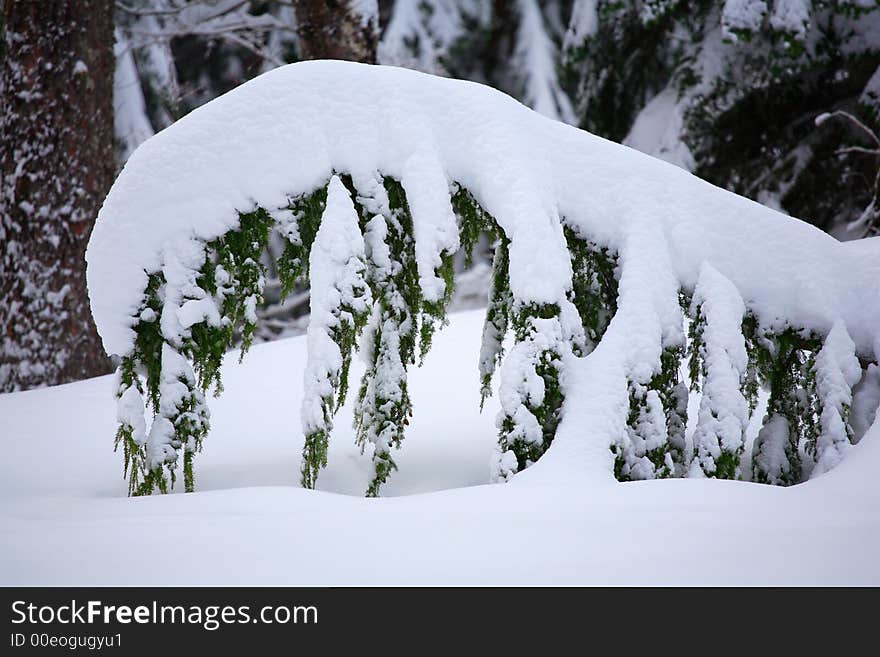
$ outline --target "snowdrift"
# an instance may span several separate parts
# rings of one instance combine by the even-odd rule
[[[371,473],[371,462],[353,445],[349,406],[342,411],[329,462],[314,492],[289,485],[298,471],[302,436],[294,430],[303,385],[298,375],[307,361],[305,336],[257,346],[241,365],[232,352],[224,372],[226,392],[213,406],[213,432],[200,459],[200,492],[130,499],[107,439],[114,426],[111,376],[42,390],[0,395],[0,431],[6,456],[0,463],[0,521],[5,531],[0,547],[0,585],[390,584],[633,584],[880,585],[880,485],[875,473],[880,464],[880,433],[876,426],[831,473],[796,487],[784,488],[741,482],[690,479],[627,483],[547,480],[530,482],[531,468],[506,485],[488,485],[486,462],[494,443],[491,415],[499,408],[491,398],[482,416],[473,402],[479,395],[479,381],[467,375],[479,350],[480,312],[453,315],[422,368],[412,373],[413,394],[418,408],[397,475],[388,481],[382,500],[360,498]],[[449,384],[445,395],[435,394],[438,384]],[[241,411],[257,408],[256,422]]]

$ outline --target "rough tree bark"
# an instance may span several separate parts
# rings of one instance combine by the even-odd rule
[[[376,63],[376,57],[378,41],[377,16],[366,16],[356,9],[356,3],[351,0],[300,0],[295,7],[296,14],[299,54],[301,59],[338,59],[370,63]]]
[[[113,179],[113,0],[78,0],[74,2],[4,0],[0,63],[0,174],[3,180],[0,193],[0,392],[61,383],[109,372],[110,367],[93,324],[86,289],[84,252],[95,217]]]

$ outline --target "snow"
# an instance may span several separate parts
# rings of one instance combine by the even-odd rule
[[[114,131],[121,153],[121,160],[125,160],[137,146],[154,134],[146,113],[146,104],[131,48],[122,31],[117,28],[115,32],[114,54],[116,59],[114,78],[113,98],[114,106]]]
[[[126,354],[132,347],[132,324],[146,281],[146,272],[169,268],[169,262],[190,257],[193,241],[213,239],[238,224],[237,210],[251,210],[256,201],[271,210],[286,206],[288,197],[324,185],[334,170],[352,173],[355,180],[372,178],[377,170],[400,179],[413,155],[437,162],[448,179],[464,184],[495,218],[511,239],[511,289],[521,302],[554,303],[564,299],[571,275],[560,218],[600,244],[621,247],[633,225],[644,218],[659,225],[677,282],[692,290],[701,264],[706,259],[735,285],[751,310],[767,325],[784,320],[825,334],[839,317],[843,320],[861,356],[872,357],[875,328],[880,322],[880,263],[878,243],[856,248],[842,244],[813,227],[711,185],[665,163],[543,117],[497,91],[473,83],[439,78],[408,70],[320,60],[289,65],[265,74],[196,110],[136,149],[103,205],[87,252],[90,295],[98,330],[109,353]]]
[[[524,78],[523,102],[544,116],[575,125],[577,120],[570,100],[560,85],[557,76],[557,59],[556,46],[544,26],[544,20],[537,0],[518,0],[517,7],[520,17],[520,25],[517,33],[511,68]]]
[[[626,475],[636,479],[653,478],[653,467],[645,453],[659,445],[658,409],[659,400],[644,388],[658,369],[663,348],[684,345],[683,319],[664,234],[658,224],[642,217],[633,226],[628,240],[620,254],[621,268],[619,287],[618,309],[600,343],[591,354],[570,364],[571,374],[565,396],[578,402],[568,405],[550,453],[536,465],[543,470],[544,459],[550,465],[569,450],[576,450],[575,454],[566,454],[570,476],[575,476],[575,470],[581,468],[597,479],[613,480],[612,457],[607,445],[616,444],[624,453]],[[629,391],[629,381],[632,385],[634,396],[643,401],[640,420],[636,431],[626,425]],[[607,416],[597,430],[585,435],[582,427],[594,424],[597,416]],[[629,435],[631,441],[620,443],[623,435]],[[557,461],[554,469],[567,467]],[[654,254],[649,258],[641,257],[644,252]],[[553,476],[552,469],[543,476]]]
[[[604,481],[529,478],[532,468],[505,486],[489,486],[486,464],[496,443],[491,419],[497,407],[491,398],[479,415],[479,383],[473,370],[480,344],[481,311],[452,315],[450,328],[438,334],[424,367],[410,373],[416,411],[397,472],[382,491],[393,498],[360,498],[373,469],[353,444],[349,406],[338,416],[328,467],[321,475],[318,492],[298,488],[300,440],[297,402],[303,394],[299,374],[307,361],[305,336],[253,347],[242,365],[232,352],[223,371],[226,393],[214,403],[213,432],[199,461],[199,493],[126,499],[126,484],[119,472],[119,456],[109,448],[115,428],[112,376],[63,386],[0,396],[0,430],[5,456],[0,463],[0,518],[5,534],[0,546],[0,585],[388,584],[609,584],[880,585],[880,481],[874,475],[880,463],[880,425],[875,425],[832,472],[789,489],[732,481],[681,479],[620,484]],[[165,554],[170,541],[195,559],[144,559],[145,554]],[[393,555],[392,559],[364,559],[364,545],[374,554]]]
[[[135,386],[129,386],[121,393],[117,407],[117,421],[131,428],[132,432],[132,439],[139,445],[143,445],[146,440],[146,435],[145,408],[142,396]]]
[[[810,25],[810,16],[812,8],[812,0],[776,0],[770,20],[770,24],[776,31],[788,33],[798,40],[804,41]]]
[[[473,17],[479,25],[488,25],[492,9],[490,4],[477,0],[432,0],[419,2],[395,2],[378,48],[378,58],[381,64],[399,65],[426,72],[442,74],[444,69],[441,59],[466,32],[463,16]]]
[[[739,39],[737,32],[753,33],[759,30],[767,10],[767,4],[761,0],[726,0],[722,12],[722,27],[725,37],[735,42]]]
[[[687,171],[692,171],[695,166],[692,154],[681,138],[683,130],[683,108],[679,101],[678,91],[673,88],[667,88],[650,100],[636,117],[629,133],[622,143],[635,149],[674,164]]]
[[[326,399],[333,399],[334,383],[338,379],[343,366],[343,355],[331,332],[343,325],[354,326],[354,314],[366,314],[371,305],[370,292],[365,280],[365,244],[359,227],[357,213],[348,191],[338,177],[334,176],[328,186],[327,204],[312,249],[309,265],[309,273],[313,292],[310,299],[310,321],[308,329],[308,361],[305,372],[302,418],[303,430],[306,434],[329,429],[324,403]]]
[[[880,407],[880,367],[873,363],[868,365],[862,376],[861,381],[853,388],[852,403],[850,421],[853,432],[853,442],[858,442],[871,426],[876,418],[878,407]]]
[[[738,456],[744,446],[745,433],[749,420],[748,405],[741,390],[748,363],[745,341],[741,329],[745,306],[735,287],[708,264],[703,264],[692,304],[698,307],[704,320],[700,338],[700,355],[704,372],[698,422],[694,438],[696,459],[704,474],[715,474],[718,459],[723,452]],[[856,370],[860,371],[856,361]]]
[[[865,86],[859,100],[861,104],[874,108],[880,107],[880,67],[879,65]]]
[[[401,181],[413,219],[416,260],[420,279],[419,284],[426,299],[431,302],[439,301],[445,293],[445,283],[434,271],[441,266],[441,253],[451,254],[458,250],[459,242],[457,221],[452,208],[448,181],[438,159],[420,150],[411,156],[405,162]]]
[[[349,4],[350,10],[360,16],[363,28],[369,26],[372,21],[373,26],[378,26],[379,20],[379,10],[377,0],[352,0]]]
[[[767,480],[773,483],[782,482],[791,470],[791,465],[785,450],[789,442],[790,426],[789,421],[782,414],[774,413],[766,419],[758,435],[753,453],[754,462],[759,465],[761,471],[767,473]]]
[[[571,18],[564,39],[563,46],[565,50],[579,46],[589,37],[595,35],[599,28],[598,7],[598,0],[576,0],[572,8]]]
[[[174,464],[177,458],[176,449],[181,446],[178,441],[175,426],[181,416],[187,416],[193,424],[200,426],[208,421],[208,415],[202,392],[195,389],[195,375],[189,362],[179,353],[166,343],[162,348],[162,370],[159,388],[160,398],[159,413],[152,422],[146,441],[147,468],[152,471],[159,468],[164,464]],[[187,452],[195,451],[197,445],[190,443],[185,446]],[[193,411],[185,410],[190,402],[195,402]],[[126,400],[120,398],[120,406]]]
[[[851,440],[846,427],[846,416],[852,405],[852,389],[861,379],[861,367],[854,353],[854,346],[842,323],[838,322],[833,326],[815,360],[816,388],[821,407],[820,418],[821,429],[816,446],[816,465],[810,476],[817,476],[834,468],[842,459],[846,451],[850,448]]]
[[[206,319],[211,326],[218,326],[220,322],[220,313],[214,300],[196,283],[200,268],[205,258],[204,248],[192,241],[182,241],[165,254],[162,270],[166,281],[164,288],[163,310],[160,317],[161,334],[173,344],[179,345],[187,334],[188,327]]]

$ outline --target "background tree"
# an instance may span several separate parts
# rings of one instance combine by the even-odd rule
[[[840,121],[816,131],[812,122],[819,114],[845,110],[876,131],[880,104],[880,5],[872,0],[588,0],[574,2],[564,46],[565,83],[572,94],[580,127],[672,162],[717,185],[808,221],[841,239],[861,238],[865,231],[854,223],[872,199],[877,168],[874,158],[839,158],[834,153],[852,140],[852,129]]]
[[[0,174],[3,178],[0,216],[0,391],[56,384],[105,373],[111,369],[93,325],[86,290],[84,252],[97,211],[113,179],[113,3],[109,0],[80,0],[76,2],[33,2],[25,0],[4,0],[2,51],[0,59],[0,95],[4,101],[0,124]]]
[[[378,41],[378,20],[376,2],[356,2],[352,0],[299,0],[295,6],[300,55],[301,59],[338,59],[370,63],[375,63]]]

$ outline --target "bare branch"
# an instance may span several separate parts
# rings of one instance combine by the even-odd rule
[[[863,132],[880,148],[880,139],[875,132],[855,116],[848,112],[841,110],[837,110],[833,112],[822,114],[816,117],[815,122],[817,127],[822,125],[828,120],[834,118],[843,118],[853,124]]]
[[[860,154],[871,155],[875,156],[880,157],[880,149],[871,149],[855,146],[838,149],[835,151],[835,155],[856,154]]]
[[[115,1],[115,7],[119,10],[131,15],[140,17],[149,16],[169,16],[178,14],[192,6],[200,4],[204,4],[207,0],[193,0],[189,5],[182,5],[165,9],[142,9],[130,6],[119,0]]]
[[[286,63],[257,45],[252,43],[233,32],[221,34],[218,36],[230,43],[243,47],[264,60],[271,62],[274,66],[282,66]]]

